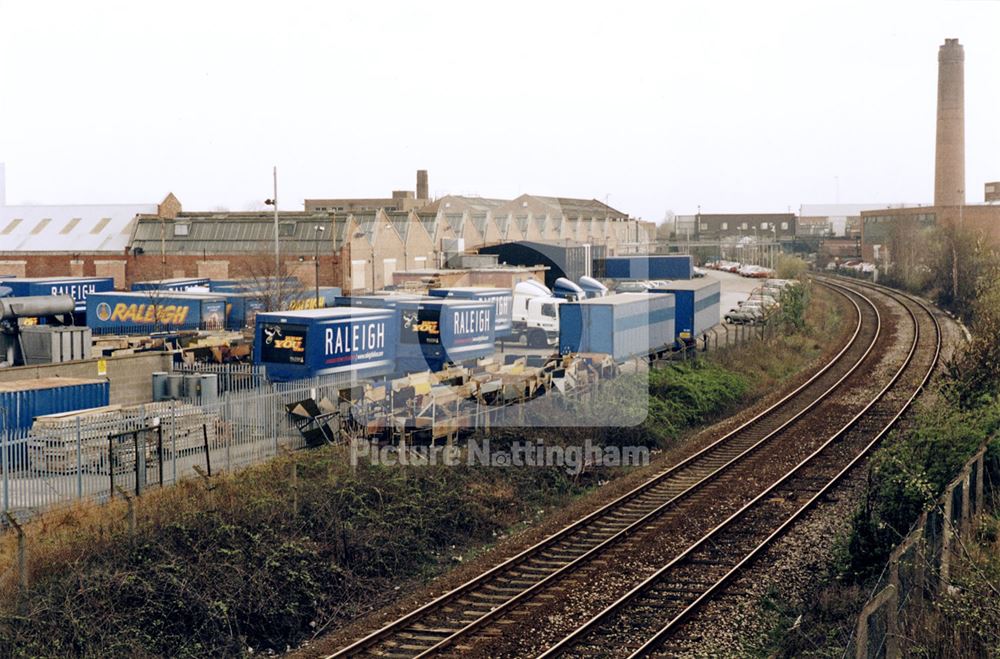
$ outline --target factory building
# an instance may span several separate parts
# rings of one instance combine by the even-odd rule
[[[794,213],[700,214],[696,214],[696,240],[716,240],[737,239],[748,237],[763,239],[769,238],[780,241],[795,240],[797,219]]]
[[[125,253],[137,214],[155,213],[162,207],[169,207],[175,200],[171,194],[161,203],[58,205],[6,205],[4,169],[0,166],[0,275],[21,277],[71,276],[76,277],[92,276],[113,277],[117,286],[125,285]]]

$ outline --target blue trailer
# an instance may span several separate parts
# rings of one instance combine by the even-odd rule
[[[603,278],[622,280],[635,279],[641,280],[656,279],[670,280],[692,279],[694,271],[693,257],[689,255],[637,255],[633,256],[607,257],[603,261],[603,266],[596,269]]]
[[[169,279],[153,280],[132,283],[131,291],[163,290],[166,291],[184,291],[207,292],[210,290],[209,278],[167,278]]]
[[[424,296],[404,293],[399,294],[378,295],[374,294],[368,295],[359,295],[351,296],[339,295],[334,298],[334,306],[339,307],[370,308],[385,309],[396,309],[400,302],[408,301],[412,301],[424,299]]]
[[[298,310],[322,308],[326,308],[336,306],[336,298],[342,295],[342,291],[340,287],[330,286],[319,286],[319,298],[317,302],[316,290],[301,290],[294,293],[287,304],[289,310]]]
[[[44,278],[6,278],[0,279],[0,286],[11,289],[11,295],[17,297],[59,295],[69,295],[74,299],[76,320],[83,324],[86,307],[86,302],[89,295],[98,292],[108,292],[114,290],[114,280],[110,277],[48,277]],[[38,322],[45,322],[41,318]]]
[[[144,334],[153,332],[198,329],[220,329],[226,326],[227,299],[225,295],[206,293],[194,293],[152,289],[143,291],[95,293],[88,296],[86,317],[87,325],[97,334],[117,333],[128,334]]]
[[[670,293],[675,297],[676,309],[675,327],[678,339],[688,342],[694,341],[706,331],[720,322],[721,282],[713,278],[703,278],[689,281],[670,282],[669,285],[651,289],[650,293]]]
[[[394,372],[398,339],[398,327],[397,314],[392,310],[341,307],[337,308],[258,313],[256,317],[254,352],[254,363],[264,365],[268,379],[275,381],[287,381],[322,375],[349,373],[360,380],[388,375]]]
[[[559,306],[560,322],[560,353],[601,353],[610,355],[617,361],[624,361],[633,357],[642,357],[662,350],[671,349],[674,344],[674,297],[666,294],[654,295],[643,293],[624,293],[605,297],[565,303]]]
[[[265,310],[264,300],[256,294],[239,292],[218,293],[223,296],[226,302],[226,328],[237,331],[254,326],[256,314]]]
[[[451,287],[429,289],[429,295],[449,299],[462,299],[467,300],[490,301],[495,305],[494,327],[495,335],[498,340],[510,337],[513,333],[512,315],[513,311],[513,295],[511,290],[501,288],[479,287]]]
[[[261,291],[275,289],[278,282],[277,278],[269,277],[260,278],[224,279],[212,279],[207,282],[211,292],[231,293],[236,292],[258,293]],[[298,278],[293,276],[287,276],[281,279],[281,286],[283,290],[298,290],[302,288],[302,284]]]
[[[495,352],[495,304],[491,301],[432,298],[400,301],[396,304],[399,326],[399,347],[397,355],[397,372],[404,373],[427,370],[436,371],[442,370],[448,362],[457,363],[488,357]]]

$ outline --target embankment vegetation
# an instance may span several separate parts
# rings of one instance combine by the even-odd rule
[[[1000,301],[1000,267],[995,257],[977,251],[972,255],[974,268],[957,272],[958,289],[949,288],[950,277],[927,293],[954,307],[968,323],[972,338],[946,363],[946,373],[918,403],[915,413],[905,429],[894,434],[874,456],[870,464],[864,498],[852,519],[850,531],[840,540],[837,563],[831,565],[813,601],[779,610],[774,635],[763,653],[784,656],[839,656],[853,633],[859,611],[881,575],[891,551],[910,531],[920,514],[935,502],[966,461],[987,441],[989,459],[1000,460]],[[921,624],[914,625],[920,636],[905,640],[910,651],[929,656],[1000,656],[1000,545],[997,540],[998,516],[989,516],[964,548],[964,567],[950,589],[929,607]],[[944,250],[926,268],[939,270],[943,276],[951,271],[951,250]]]
[[[419,582],[441,572],[468,553],[488,545],[515,526],[537,518],[539,510],[561,505],[626,470],[614,467],[588,469],[579,474],[560,467],[520,469],[477,466],[379,466],[363,462],[352,470],[345,447],[329,447],[283,456],[254,468],[145,493],[138,502],[135,528],[129,528],[124,501],[55,511],[27,524],[29,587],[19,593],[16,574],[16,540],[11,532],[0,538],[0,656],[41,656],[239,656],[263,650],[282,651],[393,600],[401,584]],[[495,430],[491,441],[534,441],[541,435],[546,443],[578,444],[583,434],[594,443],[669,448],[698,428],[766,394],[822,353],[839,330],[841,310],[831,296],[816,295],[800,329],[775,337],[767,346],[753,341],[740,348],[651,371],[648,382],[626,378],[609,383],[603,404],[618,407],[648,403],[648,415],[639,426]],[[590,405],[576,412],[598,418],[603,408]]]

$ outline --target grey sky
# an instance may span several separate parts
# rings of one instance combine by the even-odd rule
[[[7,163],[7,203],[151,202],[172,190],[190,210],[222,206],[239,211],[270,195],[272,163],[279,166],[281,208],[300,209],[304,197],[385,195],[390,189],[413,189],[416,168],[430,169],[431,192],[511,197],[523,192],[602,198],[632,214],[658,221],[668,207],[678,212],[779,211],[805,203],[833,203],[838,176],[841,202],[902,201],[929,202],[932,196],[937,49],[946,37],[958,37],[965,47],[968,200],[981,202],[983,181],[1000,179],[1000,1],[644,3],[440,2],[40,2],[0,0],[0,160]]]

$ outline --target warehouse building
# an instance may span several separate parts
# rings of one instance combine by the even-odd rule
[[[123,204],[43,205],[28,204],[10,205],[5,204],[5,189],[4,170],[0,166],[0,274],[19,277],[88,276],[113,277],[117,286],[125,285],[125,254],[136,216],[140,214],[157,213],[161,207],[168,207],[176,201],[171,194],[159,205],[155,203]]]

